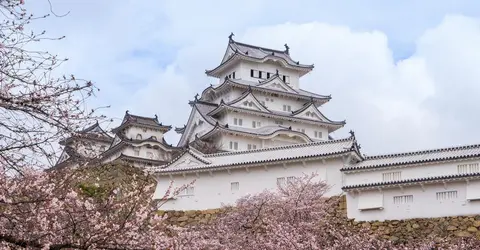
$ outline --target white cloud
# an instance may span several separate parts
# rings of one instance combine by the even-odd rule
[[[385,13],[373,21],[390,25],[386,28],[378,27],[351,10],[338,13],[335,5],[323,7],[319,13],[326,13],[329,18],[322,20],[320,15],[301,14],[301,7],[280,3],[276,5],[266,1],[257,4],[245,3],[229,4],[203,3],[187,8],[174,2],[143,2],[132,1],[121,4],[102,4],[94,8],[94,14],[85,16],[90,10],[89,6],[74,6],[69,20],[60,24],[48,23],[58,32],[64,32],[70,38],[55,49],[61,54],[66,54],[72,59],[66,68],[96,81],[102,90],[96,103],[111,104],[110,116],[121,118],[126,109],[138,114],[152,116],[156,113],[165,124],[182,126],[188,118],[190,106],[186,103],[215,80],[205,77],[204,70],[215,67],[219,62],[226,46],[228,32],[236,30],[236,40],[281,49],[286,41],[290,45],[292,56],[304,63],[315,63],[315,71],[304,77],[301,83],[304,88],[323,94],[332,94],[332,101],[323,108],[328,118],[347,121],[347,127],[336,133],[337,137],[346,136],[348,129],[355,129],[366,154],[393,152],[480,142],[480,136],[477,132],[480,89],[480,27],[478,19],[458,15],[439,18],[449,11],[441,6],[429,13],[436,18],[426,20],[421,14],[412,19],[392,17],[404,16],[409,8],[405,7],[400,14],[390,15],[399,9],[386,10],[379,8],[374,11]],[[404,43],[409,40],[415,52],[404,60],[396,62],[393,58],[394,51],[389,46],[392,38],[397,42]],[[147,57],[135,57],[130,54],[135,50],[149,52]],[[171,143],[179,137],[172,131],[166,137]],[[165,65],[158,64],[164,57],[170,62]],[[285,15],[290,9],[299,15]],[[314,7],[302,6],[306,13]],[[86,24],[76,23],[85,18]]]

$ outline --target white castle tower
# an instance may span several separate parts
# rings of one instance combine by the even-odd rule
[[[288,44],[283,51],[259,47],[234,41],[231,33],[224,56],[219,66],[211,70],[206,70],[206,75],[220,79],[217,85],[208,87],[190,103],[192,109],[188,121],[182,128],[175,128],[176,132],[182,134],[177,147],[184,147],[183,153],[167,164],[152,169],[158,181],[154,199],[161,199],[173,181],[174,188],[194,181],[194,185],[185,189],[177,196],[171,196],[161,209],[185,210],[217,208],[224,204],[232,203],[243,195],[256,193],[268,189],[274,189],[292,178],[314,173],[333,186],[328,195],[339,195],[342,191],[342,176],[340,169],[346,164],[357,162],[362,159],[354,136],[339,140],[333,140],[329,134],[345,125],[345,121],[333,121],[324,116],[319,108],[330,100],[330,96],[317,94],[304,90],[300,86],[300,78],[312,70],[314,65],[306,65],[291,59]]]
[[[314,66],[301,64],[290,57],[289,48],[285,43],[285,51],[269,49],[237,42],[233,40],[233,33],[229,38],[225,54],[219,66],[205,72],[209,76],[219,78],[219,84],[205,89],[199,98],[195,95],[195,100],[190,102],[192,109],[188,122],[183,128],[176,128],[177,132],[182,134],[178,146],[184,146],[194,141],[209,142],[222,151],[239,151],[273,147],[278,146],[329,140],[329,134],[345,125],[345,121],[333,121],[324,116],[319,108],[332,98],[329,96],[321,95],[306,91],[300,88],[300,78],[312,70]]]

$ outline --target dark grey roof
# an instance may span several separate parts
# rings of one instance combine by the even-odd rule
[[[120,126],[111,130],[115,133],[128,126],[129,125],[140,125],[138,126],[153,128],[162,130],[166,132],[173,128],[169,125],[163,125],[162,123],[158,122],[158,116],[157,118],[156,114],[154,118],[134,115],[129,114],[127,110]]]
[[[480,144],[475,145],[471,145],[455,147],[444,148],[429,150],[383,155],[365,157],[365,161],[359,163],[348,167],[342,168],[341,171],[345,171],[380,168],[403,165],[418,164],[439,161],[463,159],[480,157]]]
[[[295,98],[299,98],[308,101],[313,99],[317,105],[319,105],[327,102],[331,99],[331,95],[321,95],[310,92],[300,89],[295,89],[296,93],[272,89],[263,87],[258,85],[264,82],[257,83],[249,81],[238,79],[226,79],[222,84],[215,86],[211,86],[207,88],[202,92],[202,96],[199,100],[210,101],[206,98],[206,94],[211,91],[215,92],[220,91],[225,88],[234,86],[237,87],[242,88],[246,90],[250,88],[253,90],[262,92],[273,93],[281,95],[288,96]]]
[[[447,181],[462,180],[466,178],[473,178],[477,179],[480,175],[480,173],[467,173],[463,174],[456,174],[439,176],[431,177],[426,177],[410,179],[394,181],[380,182],[369,183],[361,184],[349,185],[342,187],[342,190],[363,189],[368,188],[387,187],[403,185],[425,183],[443,181]]]
[[[207,75],[212,76],[219,77],[218,73],[225,69],[237,60],[247,60],[259,62],[263,62],[268,59],[277,59],[284,63],[284,66],[294,69],[298,70],[304,74],[312,70],[315,67],[312,65],[300,64],[299,61],[294,61],[290,56],[287,50],[283,51],[266,48],[261,47],[243,43],[237,42],[232,39],[230,39],[227,47],[226,54],[220,65],[214,69],[205,71]],[[231,51],[231,53],[227,52]]]

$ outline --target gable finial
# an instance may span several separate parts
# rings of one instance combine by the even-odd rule
[[[285,52],[288,56],[289,54],[289,49],[290,49],[288,45],[287,44],[287,43],[284,44],[285,48]]]
[[[349,132],[351,136],[351,137],[355,137],[355,134],[353,130],[350,130]]]
[[[233,40],[234,33],[232,31],[231,33],[228,37],[230,42],[234,41]]]

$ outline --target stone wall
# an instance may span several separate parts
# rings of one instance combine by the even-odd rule
[[[168,224],[180,226],[190,226],[204,223],[208,223],[210,220],[214,219],[224,211],[220,209],[212,209],[210,210],[205,210],[199,211],[201,210],[181,211],[158,211],[159,215],[166,215],[166,221]]]
[[[345,223],[355,231],[366,230],[372,234],[376,234],[383,238],[397,242],[402,242],[417,239],[433,238],[434,240],[447,239],[452,239],[458,237],[476,237],[480,240],[480,215],[476,216],[449,217],[422,219],[397,220],[378,222],[357,222],[346,217],[346,198],[343,196],[335,207],[332,207],[329,213],[335,216],[343,219],[340,223]],[[201,223],[207,223],[225,211],[219,209],[214,210],[194,211],[158,211],[162,215],[167,214],[167,223],[174,225],[182,226],[195,225]]]

